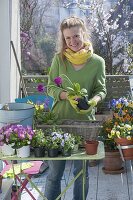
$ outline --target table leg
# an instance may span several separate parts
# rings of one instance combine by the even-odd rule
[[[83,189],[83,200],[85,200],[86,184],[86,160],[83,160],[83,168],[82,181],[83,181],[82,185]]]

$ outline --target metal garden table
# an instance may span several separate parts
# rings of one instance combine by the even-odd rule
[[[100,141],[98,147],[98,149],[97,154],[93,155],[87,155],[85,152],[85,150],[82,150],[75,154],[73,154],[69,157],[63,157],[61,156],[53,158],[47,157],[43,157],[37,158],[31,155],[31,157],[25,158],[20,158],[14,155],[15,156],[3,156],[1,153],[0,158],[2,160],[12,160],[10,161],[17,160],[31,161],[34,160],[82,160],[83,162],[83,167],[81,171],[77,174],[77,176],[72,179],[66,187],[56,199],[57,200],[61,199],[60,198],[75,181],[80,175],[82,175],[83,181],[83,200],[85,200],[85,188],[86,170],[86,161],[89,160],[99,160],[104,158],[105,156],[104,146],[103,142]],[[48,200],[47,199],[44,195],[37,187],[28,177],[26,174],[24,174],[27,179],[31,184],[39,193],[43,198],[44,200]]]

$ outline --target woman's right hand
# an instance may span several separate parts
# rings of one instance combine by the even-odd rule
[[[65,91],[64,91],[60,93],[60,99],[63,100],[67,99],[68,93]]]

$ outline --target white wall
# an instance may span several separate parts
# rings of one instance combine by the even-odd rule
[[[17,55],[19,61],[20,63],[20,40],[19,35],[20,25],[19,18],[20,20],[19,13],[19,0],[0,0],[0,103],[6,103],[14,101],[14,100],[18,95],[19,76],[15,60],[10,45],[10,43],[11,39],[14,43]]]
[[[21,68],[21,64],[20,43],[20,11],[19,0],[12,0],[11,9],[11,40],[12,40],[16,51],[17,57],[20,66]],[[20,76],[19,75],[18,70],[15,59],[12,49],[11,47],[11,65],[10,82],[10,100],[11,102],[14,101],[15,98],[18,97],[19,85],[19,80]]]
[[[9,13],[9,0],[1,0],[0,3],[0,103],[7,102],[9,101],[10,97],[10,42],[9,44],[10,38],[10,30]]]

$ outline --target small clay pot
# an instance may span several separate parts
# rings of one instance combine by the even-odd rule
[[[99,142],[95,140],[87,140],[85,143],[85,149],[87,154],[89,155],[93,155],[97,154],[97,150]]]
[[[77,100],[78,102],[77,107],[81,110],[87,110],[89,108],[88,101],[86,97],[81,97],[83,98],[78,98]]]

